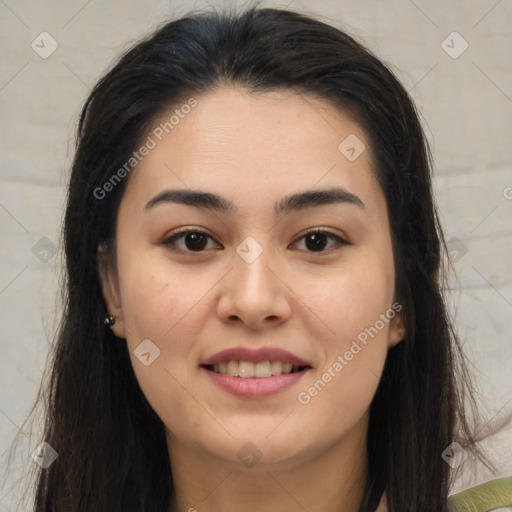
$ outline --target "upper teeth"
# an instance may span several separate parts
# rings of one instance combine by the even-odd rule
[[[301,368],[290,363],[284,363],[280,361],[265,361],[256,363],[245,361],[235,361],[233,360],[228,362],[220,362],[213,365],[214,372],[227,375],[245,378],[265,378],[274,375],[288,374]]]

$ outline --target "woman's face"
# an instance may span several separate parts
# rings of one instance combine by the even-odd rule
[[[173,450],[187,450],[233,464],[299,462],[365,438],[369,406],[376,390],[389,347],[401,339],[400,305],[394,302],[394,266],[386,202],[372,170],[369,141],[360,127],[325,101],[289,90],[270,93],[250,93],[234,88],[221,88],[187,103],[193,107],[175,106],[155,121],[139,164],[132,172],[120,206],[117,223],[117,270],[102,275],[108,308],[117,318],[113,331],[127,343],[135,374],[147,399],[166,426],[171,460]]]

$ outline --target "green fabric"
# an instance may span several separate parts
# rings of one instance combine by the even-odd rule
[[[449,498],[449,508],[450,512],[489,512],[496,508],[505,507],[512,507],[512,477],[497,479],[471,488],[456,494]]]

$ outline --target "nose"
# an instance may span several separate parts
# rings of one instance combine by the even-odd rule
[[[270,249],[266,249],[253,261],[245,259],[237,254],[234,258],[234,267],[227,275],[223,282],[222,292],[217,307],[217,315],[226,323],[240,323],[252,330],[259,330],[271,326],[276,326],[286,321],[290,318],[292,311],[291,301],[293,294],[278,270],[278,265],[269,257]]]

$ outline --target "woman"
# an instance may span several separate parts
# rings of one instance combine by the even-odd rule
[[[413,103],[392,73],[373,55],[345,33],[313,19],[285,10],[251,9],[241,14],[196,14],[169,23],[128,51],[95,87],[82,110],[64,225],[67,278],[66,307],[51,367],[45,430],[35,504],[36,511],[279,511],[447,511],[451,458],[477,452],[461,404],[466,379],[462,359],[441,292],[443,240],[432,197],[428,148]]]

